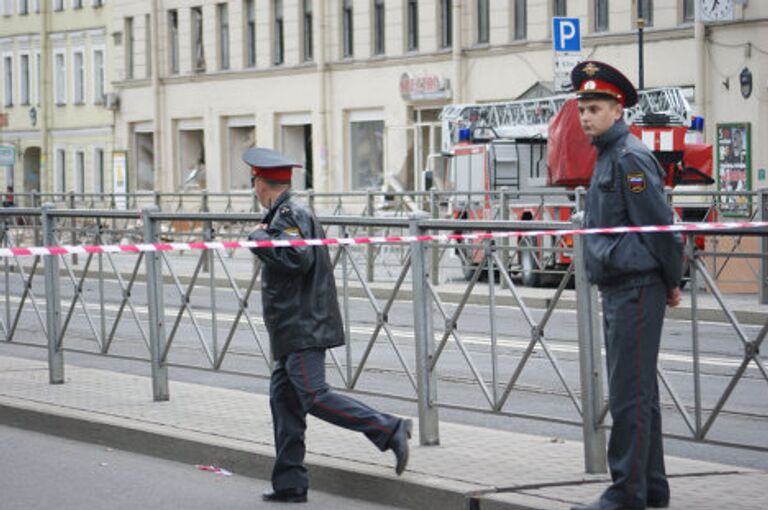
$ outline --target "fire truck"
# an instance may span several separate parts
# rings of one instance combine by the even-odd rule
[[[451,191],[448,207],[450,217],[459,220],[486,220],[507,217],[512,220],[569,221],[575,208],[573,188],[588,185],[596,158],[595,149],[580,127],[576,97],[567,94],[499,103],[447,105],[441,112],[442,133],[441,148],[444,163],[433,178],[439,190]],[[633,133],[651,149],[666,172],[666,186],[712,184],[712,146],[707,144],[687,143],[686,137],[692,119],[690,106],[681,88],[665,87],[640,91],[638,105],[625,111],[625,120]],[[520,277],[525,286],[538,286],[547,280],[546,275],[564,270],[571,262],[572,239],[568,237],[542,236],[511,239],[513,253],[507,271]],[[467,278],[471,278],[484,255],[476,246],[461,244],[456,250]],[[681,221],[713,220],[706,206],[675,207]],[[498,200],[492,200],[492,193],[503,189],[511,199],[505,215]]]

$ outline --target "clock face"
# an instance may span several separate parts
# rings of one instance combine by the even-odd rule
[[[733,0],[700,0],[701,4],[701,15],[702,21],[719,21],[732,19],[733,15]]]

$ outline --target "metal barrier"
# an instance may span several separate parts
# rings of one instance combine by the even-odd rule
[[[391,285],[372,286],[357,252],[367,252],[369,246],[342,245],[330,248],[338,281],[347,342],[342,352],[332,351],[330,378],[343,389],[418,402],[421,443],[439,443],[439,408],[468,410],[583,427],[586,471],[599,472],[605,469],[605,421],[607,409],[604,399],[598,300],[595,289],[586,282],[580,239],[575,239],[573,260],[555,289],[545,290],[544,310],[534,310],[522,295],[518,283],[507,273],[503,255],[509,247],[489,241],[472,248],[482,251],[482,258],[461,290],[450,299],[431,280],[433,253],[455,249],[455,244],[415,243],[404,247],[398,273]],[[134,254],[87,254],[77,270],[70,254],[4,259],[4,313],[0,318],[4,342],[48,348],[50,383],[64,383],[64,351],[114,356],[151,362],[154,400],[169,399],[168,366],[182,366],[268,378],[272,363],[260,314],[259,270],[250,252],[226,258],[220,249],[175,256],[160,251]],[[768,452],[768,445],[713,438],[712,427],[727,415],[726,404],[746,377],[768,381],[768,367],[758,353],[768,331],[768,320],[753,337],[729,307],[694,242],[687,243],[687,255],[691,262],[691,340],[693,403],[681,398],[677,383],[660,364],[658,377],[689,432],[669,434],[678,438],[722,445],[746,447]],[[163,225],[176,221],[194,221],[204,225],[205,240],[217,240],[219,231],[244,232],[262,218],[256,213],[192,213],[160,212],[154,205],[140,211],[98,211],[55,209],[49,206],[0,210],[2,245],[19,245],[19,227],[12,217],[41,223],[46,246],[68,243],[71,232],[80,232],[79,241],[105,243],[104,226],[115,221],[142,222],[142,243],[163,242]],[[330,237],[347,237],[353,232],[390,232],[519,231],[569,228],[577,224],[528,221],[447,221],[416,213],[407,218],[321,217]],[[701,278],[721,308],[743,353],[733,360],[735,370],[722,393],[702,386],[699,304]],[[553,341],[549,335],[558,312],[572,279],[577,291],[572,295],[578,312],[574,336]],[[554,414],[514,406],[513,396],[538,398],[538,394],[568,402]],[[564,368],[563,358],[578,354],[579,377]],[[520,383],[526,367],[539,379],[534,389]],[[753,418],[768,421],[767,402],[759,402]],[[489,281],[480,292],[481,277]]]

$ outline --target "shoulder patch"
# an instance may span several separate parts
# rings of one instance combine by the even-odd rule
[[[282,215],[290,215],[292,212],[291,208],[288,206],[284,206],[279,209],[279,213]]]
[[[630,172],[626,174],[627,185],[630,191],[634,193],[640,193],[644,191],[647,186],[645,173],[641,171],[636,171],[634,172]]]
[[[297,227],[291,227],[284,229],[284,233],[288,235],[296,237],[297,235],[299,238],[301,233],[299,228]]]

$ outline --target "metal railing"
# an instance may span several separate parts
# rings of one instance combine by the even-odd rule
[[[583,427],[587,472],[605,470],[605,434],[607,407],[604,400],[600,326],[596,290],[586,282],[580,238],[576,237],[572,261],[554,289],[547,290],[544,309],[534,311],[509,273],[502,255],[525,249],[490,241],[471,247],[482,254],[464,286],[449,299],[432,280],[434,253],[457,249],[454,243],[416,243],[403,247],[398,273],[391,284],[372,286],[359,253],[366,253],[370,246],[341,245],[330,249],[338,279],[346,338],[346,347],[330,353],[333,379],[340,388],[418,402],[422,443],[435,445],[439,440],[439,408],[468,410]],[[169,399],[168,366],[181,366],[268,377],[272,365],[260,312],[259,266],[246,250],[231,258],[224,250],[209,250],[176,257],[164,252],[84,254],[76,267],[73,255],[52,255],[3,259],[4,272],[0,326],[4,342],[48,348],[50,382],[64,382],[64,351],[138,359],[151,362],[154,400]],[[714,437],[711,429],[728,413],[727,404],[745,378],[768,381],[768,367],[758,353],[768,331],[768,319],[754,336],[731,309],[692,239],[686,246],[691,269],[691,346],[693,402],[685,402],[673,377],[659,365],[659,379],[669,398],[667,409],[676,409],[688,432],[670,434],[682,439],[768,451],[768,445]],[[205,240],[219,239],[218,231],[243,232],[261,220],[258,213],[198,213],[162,212],[151,206],[139,211],[59,210],[49,206],[0,210],[0,239],[4,246],[23,246],[23,229],[14,218],[25,218],[25,224],[41,224],[44,245],[69,244],[73,230],[80,233],[76,241],[95,245],[105,241],[106,226],[115,221],[141,221],[143,243],[163,242],[163,225],[179,220],[201,223]],[[532,221],[448,221],[416,213],[407,218],[321,217],[330,237],[348,237],[354,232],[409,232],[413,234],[464,231],[516,231],[558,229],[578,224]],[[738,353],[730,352],[736,367],[723,391],[705,391],[702,381],[698,302],[703,292],[700,279],[714,297],[732,330]],[[572,280],[576,289],[572,296],[578,311],[575,336],[551,340],[552,328]],[[512,396],[534,394],[567,402],[555,414],[515,407]],[[525,368],[535,365],[539,386],[533,390],[522,383]],[[579,355],[579,378],[564,368],[563,356]],[[752,412],[757,419],[768,420],[766,402],[760,401]],[[766,202],[760,202],[760,219],[768,217]],[[392,377],[403,382],[393,391]],[[766,251],[756,254],[764,263]]]

